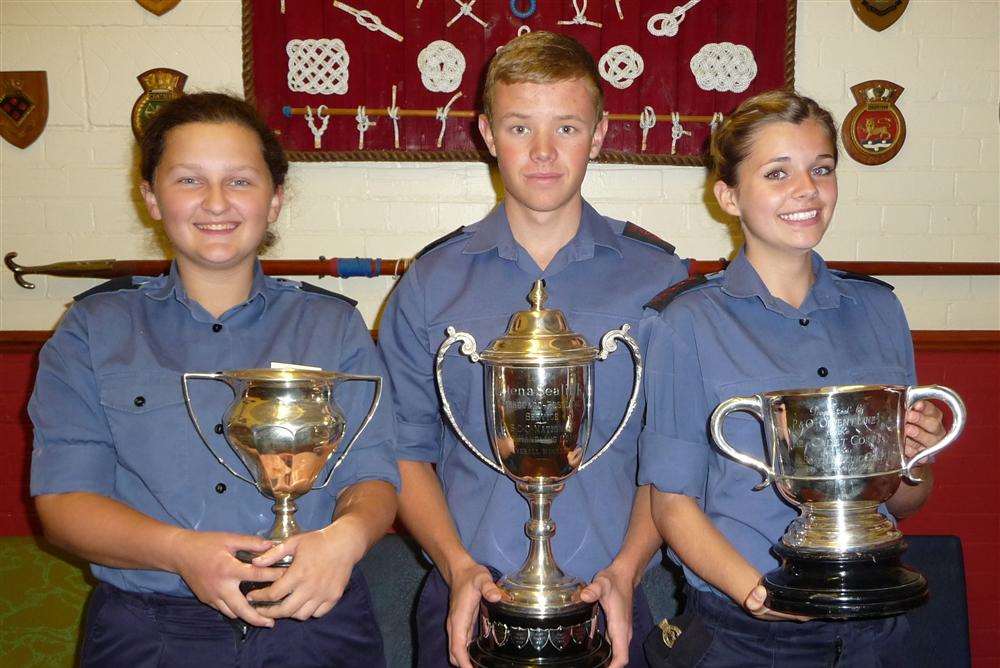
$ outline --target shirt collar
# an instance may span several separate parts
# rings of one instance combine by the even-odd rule
[[[735,298],[743,298],[758,297],[767,309],[788,317],[797,317],[815,310],[837,308],[842,298],[855,300],[840,284],[840,279],[830,272],[823,259],[816,251],[811,251],[811,260],[815,281],[801,307],[797,309],[771,294],[755,269],[746,257],[744,246],[726,268],[723,278],[722,291]]]
[[[516,260],[518,245],[513,236],[506,213],[505,203],[501,203],[496,207],[483,219],[474,225],[475,231],[463,249],[463,253],[474,254],[485,252],[496,248],[500,257],[510,260]],[[575,235],[565,248],[571,252],[573,259],[580,260],[594,257],[594,245],[609,248],[621,256],[622,252],[618,237],[605,219],[587,202],[583,199],[580,225]]]
[[[250,304],[259,304],[256,311],[254,320],[262,316],[266,305],[268,282],[272,280],[264,275],[260,261],[256,259],[254,264],[252,284],[247,300],[235,306],[224,313],[217,319],[213,318],[202,306],[189,297],[180,278],[178,266],[176,260],[172,261],[169,272],[165,275],[152,278],[145,282],[142,287],[147,297],[161,302],[171,297],[188,309],[196,320],[213,322],[217,320],[226,320],[231,315]]]

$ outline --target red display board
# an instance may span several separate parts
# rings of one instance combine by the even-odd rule
[[[600,61],[610,125],[601,161],[699,165],[714,114],[727,114],[747,96],[769,89],[794,86],[795,0],[470,0],[243,0],[244,91],[279,135],[292,160],[478,160],[487,155],[474,123],[480,104],[482,76],[492,54],[521,31],[550,30],[577,38]],[[316,139],[305,118],[308,106],[316,132],[327,122],[316,149]],[[396,87],[396,122],[388,115]],[[640,119],[645,108],[647,125],[645,147]],[[679,130],[673,123],[672,113],[678,114]]]

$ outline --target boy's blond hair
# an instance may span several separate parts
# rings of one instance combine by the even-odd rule
[[[533,83],[544,84],[580,79],[589,88],[593,98],[595,111],[595,123],[602,118],[604,101],[597,67],[591,54],[577,41],[567,36],[545,31],[537,31],[520,35],[501,48],[493,58],[487,71],[483,91],[484,114],[492,122],[493,95],[497,84]]]

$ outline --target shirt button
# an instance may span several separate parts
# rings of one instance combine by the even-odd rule
[[[810,321],[808,318],[804,318],[799,320],[799,324],[804,327],[809,325]]]
[[[136,396],[133,401],[134,405],[137,407],[143,407],[146,402],[145,398],[144,397],[140,395],[141,396]]]
[[[220,423],[219,423],[214,426],[214,429],[215,433],[220,435],[223,434],[224,429],[222,424]]]
[[[828,369],[822,366],[818,368],[817,372],[820,377],[826,377],[828,374]]]
[[[218,494],[222,494],[227,490],[227,486],[224,483],[220,482],[215,485],[215,490]]]
[[[217,333],[221,331],[223,329],[223,325],[218,323],[216,323],[212,325],[212,331]]]

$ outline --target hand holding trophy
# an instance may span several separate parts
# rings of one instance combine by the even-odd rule
[[[469,648],[474,665],[483,667],[536,666],[595,667],[607,665],[612,650],[597,627],[597,604],[582,602],[579,595],[585,583],[563,573],[554,560],[550,540],[556,529],[549,512],[553,499],[564,488],[564,481],[599,458],[616,441],[634,410],[641,386],[642,364],[638,345],[628,333],[629,325],[605,333],[600,350],[588,345],[582,336],[570,331],[561,311],[543,308],[547,297],[542,280],[534,282],[529,298],[531,309],[513,314],[507,334],[492,342],[487,349],[477,353],[474,337],[451,327],[437,354],[435,372],[443,411],[460,439],[481,462],[513,480],[519,493],[529,502],[531,519],[524,526],[531,545],[526,560],[518,573],[506,575],[497,583],[504,596],[498,603],[481,602],[479,635]],[[461,353],[472,361],[484,363],[487,430],[496,460],[486,456],[467,438],[456,421],[446,395],[441,371],[447,350],[459,341]],[[632,393],[623,419],[609,440],[588,460],[584,460],[590,437],[594,394],[594,360],[604,360],[617,349],[617,340],[624,341],[634,358],[635,370]]]
[[[901,532],[877,509],[897,491],[903,478],[919,483],[913,469],[957,439],[965,424],[965,405],[955,392],[942,386],[865,386],[857,385],[768,392],[725,400],[714,411],[710,421],[711,436],[725,455],[761,473],[763,480],[755,489],[761,489],[774,482],[779,494],[802,511],[773,549],[782,560],[782,566],[763,577],[768,596],[765,605],[774,611],[818,617],[846,619],[894,615],[918,606],[928,598],[926,578],[900,563],[905,547]],[[920,399],[937,399],[950,406],[954,423],[940,442],[907,460],[904,452],[906,411]],[[726,416],[733,411],[749,411],[763,422],[770,465],[731,447],[722,431]]]
[[[212,373],[184,373],[183,392],[188,411],[201,438],[215,459],[236,477],[255,486],[265,496],[273,500],[274,524],[262,535],[276,545],[301,532],[295,518],[295,499],[312,490],[326,487],[375,413],[381,396],[381,377],[314,370],[288,369],[246,369]],[[201,428],[191,401],[188,382],[193,379],[224,381],[234,392],[234,399],[221,422],[223,435],[251,474],[252,480],[234,470],[214,450]],[[334,391],[341,382],[353,380],[375,382],[375,392],[370,408],[359,428],[329,471],[322,485],[313,485],[340,444],[347,427],[346,417],[334,400]],[[244,593],[266,586],[270,583],[243,582],[240,587]],[[242,551],[235,554],[243,562],[250,563],[258,554]],[[293,560],[290,554],[273,566],[286,568]]]

